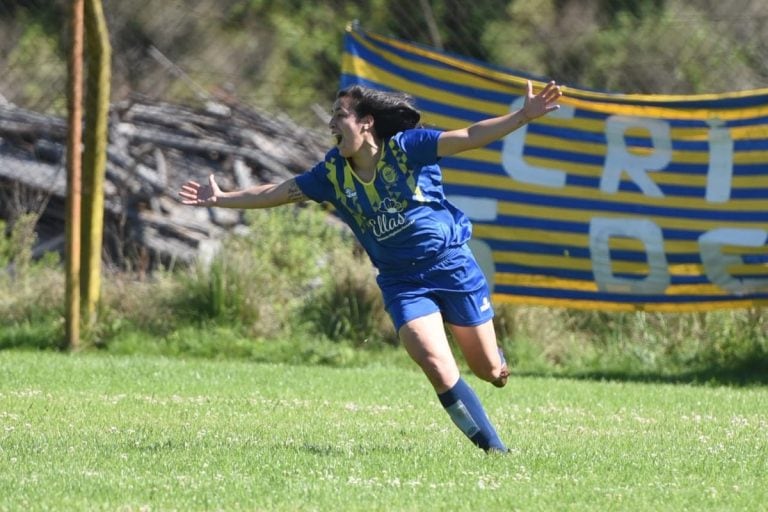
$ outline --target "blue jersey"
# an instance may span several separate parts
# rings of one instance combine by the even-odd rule
[[[355,174],[347,160],[335,148],[328,152],[323,161],[310,170],[296,177],[297,184],[305,195],[315,201],[332,203],[338,214],[352,229],[374,264],[383,273],[402,271],[408,265],[426,263],[440,257],[449,249],[461,246],[471,238],[471,225],[469,219],[446,199],[442,184],[442,173],[438,165],[437,146],[440,130],[414,129],[398,133],[386,141],[373,180],[365,183]]]

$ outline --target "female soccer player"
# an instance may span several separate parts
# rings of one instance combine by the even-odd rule
[[[440,131],[417,127],[421,117],[411,96],[354,86],[338,91],[329,127],[337,143],[313,169],[278,184],[259,185],[232,192],[222,192],[212,174],[206,186],[190,180],[178,192],[185,205],[233,208],[267,208],[308,199],[331,203],[340,217],[350,226],[378,270],[377,280],[388,312],[408,354],[423,370],[453,422],[474,444],[488,452],[507,452],[474,391],[461,376],[448,341],[444,325],[448,325],[472,372],[500,388],[506,384],[509,372],[495,335],[489,287],[467,244],[472,232],[468,218],[444,197],[439,158],[490,144],[530,121],[559,108],[556,102],[561,96],[560,87],[551,81],[536,95],[529,80],[524,107],[512,113],[484,120],[460,129]]]

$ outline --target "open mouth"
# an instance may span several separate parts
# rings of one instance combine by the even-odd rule
[[[336,145],[340,145],[342,141],[342,135],[339,133],[335,133],[331,135],[333,136],[333,138],[335,141]]]

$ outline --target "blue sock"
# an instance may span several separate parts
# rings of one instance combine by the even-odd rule
[[[487,451],[491,449],[507,452],[507,449],[499,437],[487,416],[483,407],[473,389],[460,377],[454,387],[438,395],[439,400],[448,413],[452,420],[463,433],[477,446]]]

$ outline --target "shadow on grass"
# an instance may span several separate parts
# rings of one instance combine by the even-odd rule
[[[760,354],[753,357],[747,357],[724,364],[702,366],[696,369],[665,373],[653,372],[611,370],[579,371],[564,371],[555,373],[533,372],[515,372],[516,376],[547,377],[568,379],[623,382],[680,384],[743,387],[768,385],[768,354]]]
[[[562,367],[549,369],[525,370],[525,362],[520,370],[513,370],[513,374],[519,376],[604,381],[676,384],[743,387],[768,385],[768,350],[760,346],[753,346],[737,355],[732,355],[724,361],[702,361],[674,370],[646,371],[641,368],[631,369],[598,369],[594,370]],[[57,322],[44,322],[39,324],[26,324],[0,330],[0,350],[43,350],[62,351],[62,328]],[[258,360],[257,354],[250,350],[228,350],[223,348],[220,338],[220,332],[217,336],[201,336],[214,339],[215,343],[204,357],[214,357],[218,359],[241,359]],[[292,354],[290,358],[282,355],[281,349],[269,354],[266,360],[275,363],[306,365],[311,358],[302,357],[297,361],[294,348],[286,353]],[[359,356],[347,361],[346,367],[363,366],[379,359],[377,353],[348,349]],[[128,353],[142,353],[146,347],[138,346],[129,347]],[[189,355],[189,346],[176,350],[174,355]],[[273,344],[264,344],[263,349],[272,348]],[[325,361],[313,361],[318,365]],[[332,348],[339,349],[335,344]]]

